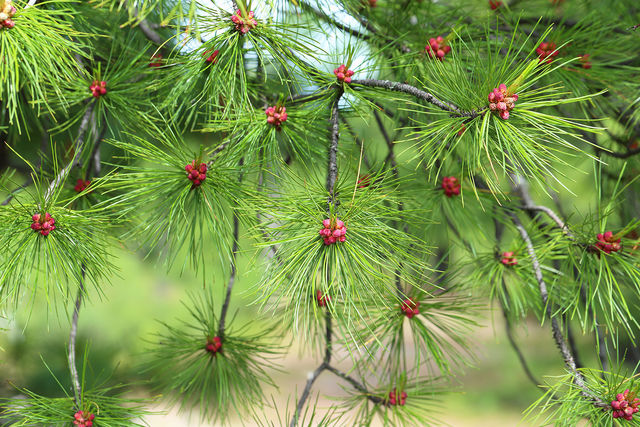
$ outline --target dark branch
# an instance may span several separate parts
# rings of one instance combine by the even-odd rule
[[[335,204],[335,184],[337,180],[338,171],[337,160],[339,137],[339,102],[343,94],[343,89],[340,85],[336,90],[336,94],[335,99],[332,105],[330,121],[330,144],[328,158],[328,168],[326,188],[329,193],[328,205]]]
[[[386,402],[378,396],[373,395],[367,390],[365,386],[354,378],[342,372],[333,366],[330,365],[325,368],[331,372],[343,379],[353,386],[356,390],[360,392],[364,395],[372,402],[375,404],[383,404]]]
[[[44,197],[45,201],[49,201],[50,197],[66,178],[73,167],[79,165],[79,161],[84,147],[85,137],[95,105],[95,101],[92,101],[89,105],[83,117],[79,126],[77,139],[76,140],[74,151],[74,155],[71,161],[62,169],[51,183],[46,192]]]
[[[74,394],[74,400],[76,409],[81,409],[82,405],[81,399],[82,391],[76,364],[76,343],[78,323],[79,313],[84,292],[85,267],[83,264],[81,267],[82,276],[76,298],[70,331],[68,347],[68,360]]]
[[[506,212],[519,232],[526,245],[536,280],[537,281],[544,308],[547,316],[550,320],[554,339],[561,353],[567,368],[574,378],[575,384],[582,389],[581,394],[593,403],[596,407],[606,407],[609,405],[593,394],[593,393],[588,387],[585,379],[581,372],[578,371],[574,356],[571,351],[564,337],[557,319],[553,314],[548,298],[548,291],[536,253],[528,233],[517,216],[512,212]]]
[[[237,255],[239,248],[239,220],[237,212],[234,209],[233,214],[233,239],[230,264],[231,268],[230,277],[228,283],[224,302],[221,311],[218,332],[219,339],[224,339],[225,327],[225,323],[231,297],[233,287],[235,283],[237,265],[236,267],[237,259]],[[244,163],[244,158],[241,158],[239,165],[240,169]],[[239,182],[242,182],[242,172],[239,177]]]
[[[474,118],[482,114],[482,111],[478,112],[474,110],[469,112],[461,111],[457,106],[440,100],[430,93],[419,89],[408,84],[386,80],[368,79],[359,79],[357,80],[352,80],[351,84],[378,88],[405,93],[430,103],[445,111],[450,112],[453,116]]]

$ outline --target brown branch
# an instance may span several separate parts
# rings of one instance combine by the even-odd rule
[[[225,298],[221,310],[218,331],[218,335],[222,341],[223,340],[225,331],[225,323],[231,297],[233,287],[235,283],[237,268],[237,255],[239,248],[239,219],[237,213],[234,208],[233,215],[233,239],[230,264],[231,268],[230,277],[227,286]],[[239,168],[242,168],[244,162],[244,158],[241,158],[239,162]],[[241,183],[244,176],[240,172],[239,181]]]
[[[432,94],[405,83],[395,82],[387,80],[369,79],[358,79],[356,80],[352,80],[351,84],[378,88],[405,93],[430,103],[445,111],[450,112],[453,117],[465,117],[474,118],[480,116],[484,110],[478,112],[474,110],[468,112],[461,110],[456,106],[447,102],[442,101],[438,99]]]
[[[75,302],[70,331],[68,347],[68,359],[74,393],[74,400],[76,409],[80,410],[82,406],[82,391],[76,364],[76,343],[78,324],[79,313],[82,301],[82,298],[85,291],[84,285],[85,273],[84,263],[81,267],[82,279],[81,279]]]
[[[332,366],[328,365],[326,369],[349,383],[358,391],[365,395],[367,399],[376,404],[383,404],[386,402],[381,397],[371,394],[363,384],[354,378]]]
[[[334,207],[336,203],[335,192],[335,184],[337,180],[338,171],[337,160],[339,137],[339,102],[344,92],[342,86],[337,86],[335,99],[332,105],[330,121],[330,144],[328,158],[328,168],[326,188],[329,193],[328,204],[328,211],[333,203]]]
[[[507,211],[507,214],[520,234],[526,245],[528,254],[531,260],[533,272],[539,287],[540,294],[547,317],[550,318],[553,337],[562,355],[566,366],[573,377],[575,384],[582,389],[581,394],[590,401],[597,407],[605,407],[609,406],[605,401],[594,395],[587,385],[584,377],[577,367],[574,356],[564,337],[557,319],[553,314],[548,298],[548,291],[536,253],[528,233],[519,219],[513,212]]]
[[[85,141],[85,137],[95,105],[95,101],[92,101],[89,105],[81,121],[78,131],[78,136],[76,140],[74,151],[74,155],[71,161],[62,169],[51,183],[44,195],[45,202],[48,202],[51,196],[67,177],[73,167],[79,165],[79,160],[83,150]]]

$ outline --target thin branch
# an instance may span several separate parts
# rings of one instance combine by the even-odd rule
[[[71,161],[62,169],[51,183],[44,196],[45,202],[48,202],[51,196],[66,178],[73,167],[78,164],[80,158],[84,147],[85,137],[95,105],[95,101],[90,103],[81,121],[78,131],[78,137],[77,137],[74,151],[74,155]]]
[[[551,209],[545,206],[539,205],[526,205],[521,207],[523,210],[530,211],[537,211],[545,213],[550,219],[556,223],[557,227],[567,234],[568,237],[573,237],[573,234],[569,230],[564,221]]]
[[[326,369],[346,381],[350,384],[357,390],[366,396],[369,400],[375,404],[383,404],[385,403],[384,399],[383,399],[378,396],[372,395],[363,384],[359,382],[359,381],[334,367],[329,364]]]
[[[235,282],[237,267],[237,255],[239,248],[239,220],[237,212],[234,209],[233,214],[233,238],[231,258],[230,262],[231,270],[225,297],[221,311],[219,323],[218,334],[219,338],[224,340],[225,324],[226,318],[230,302],[233,287]],[[240,169],[244,163],[244,158],[241,158],[239,164]],[[239,182],[242,182],[242,172],[239,177]]]
[[[328,168],[326,188],[329,193],[328,207],[336,202],[335,195],[335,184],[337,180],[338,171],[337,160],[339,137],[339,102],[344,92],[342,86],[338,86],[336,90],[336,95],[331,109],[330,126],[330,131],[331,133],[328,160]]]
[[[298,402],[295,412],[290,423],[290,427],[294,427],[297,425],[300,415],[309,396],[314,383],[320,374],[326,369],[330,369],[330,365],[332,353],[332,319],[329,310],[327,310],[325,316],[326,329],[325,330],[325,354],[322,362],[311,374],[308,378],[307,382]]]
[[[575,384],[582,389],[581,394],[593,403],[596,407],[606,407],[609,405],[594,395],[587,385],[584,376],[578,371],[574,357],[564,337],[556,317],[553,314],[548,298],[548,291],[536,253],[528,233],[517,216],[512,212],[506,211],[508,215],[519,232],[526,245],[528,254],[531,260],[533,270],[539,289],[543,304],[546,314],[550,320],[554,339],[562,355],[566,366],[574,378]]]
[[[70,331],[68,347],[68,359],[74,393],[75,408],[80,409],[82,405],[81,399],[82,393],[79,377],[76,365],[76,343],[78,323],[79,313],[82,301],[83,294],[85,293],[84,283],[85,275],[85,267],[83,263],[81,267],[82,275],[82,279],[77,293]]]
[[[165,41],[162,36],[153,29],[151,24],[145,19],[141,19],[138,23],[139,28],[148,39],[154,43],[160,45],[164,45]],[[138,18],[139,14],[137,7],[134,5],[132,9],[132,14],[134,18]]]
[[[482,111],[478,112],[474,110],[468,112],[466,111],[462,111],[456,106],[447,102],[442,101],[438,99],[432,94],[405,83],[395,82],[387,80],[369,79],[358,79],[356,80],[352,80],[351,84],[378,88],[405,93],[413,96],[419,99],[424,100],[432,104],[445,111],[450,112],[453,116],[474,118],[482,114]]]
[[[307,11],[326,22],[333,26],[358,38],[362,40],[368,40],[372,37],[357,30],[351,28],[334,19],[323,12],[314,8],[303,1],[300,4],[301,9]]]

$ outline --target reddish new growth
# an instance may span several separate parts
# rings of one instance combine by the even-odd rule
[[[247,33],[252,29],[256,27],[257,23],[254,17],[254,11],[249,11],[247,16],[243,16],[241,11],[237,10],[235,14],[230,17],[232,21],[235,25],[236,30],[243,34],[243,35]]]
[[[150,68],[151,67],[159,67],[163,65],[163,55],[159,53],[157,53],[153,55],[152,56],[149,63]]]
[[[318,306],[320,307],[324,307],[331,302],[331,298],[328,294],[324,293],[321,290],[317,290],[316,295],[316,301]]]
[[[323,228],[318,232],[323,238],[325,245],[329,245],[334,244],[338,242],[344,242],[346,239],[346,227],[343,221],[336,219],[324,219],[323,222]]]
[[[93,97],[99,97],[105,95],[107,92],[106,85],[107,85],[106,81],[99,81],[95,80],[90,86],[89,88],[92,93]]]
[[[431,58],[436,58],[442,61],[445,55],[450,52],[451,48],[447,45],[445,45],[445,41],[442,36],[437,36],[439,37],[429,39],[429,45],[425,46],[425,51],[429,56]]]
[[[87,411],[79,411],[74,414],[74,419],[73,424],[80,427],[89,427],[93,426],[93,421],[95,417],[95,415],[90,413]]]
[[[592,65],[589,59],[590,55],[591,54],[582,54],[584,55],[579,55],[579,61],[583,69],[589,69],[593,66]]]
[[[13,28],[15,26],[15,22],[11,18],[15,15],[16,11],[15,7],[12,6],[12,0],[5,0],[3,9],[0,13],[0,29],[4,28],[9,29]]]
[[[608,231],[603,234],[599,233],[597,236],[598,241],[595,246],[600,250],[608,254],[612,252],[616,252],[622,249],[621,243],[621,239],[619,238],[616,239],[611,231]]]
[[[78,179],[75,186],[74,185],[74,190],[79,193],[85,190],[90,184],[90,180],[88,180]]]
[[[211,353],[214,357],[217,353],[222,351],[222,342],[220,337],[216,336],[212,338],[208,337],[207,339],[207,343],[205,347],[206,351],[210,353]]]
[[[268,107],[265,111],[267,118],[267,122],[272,125],[278,130],[280,130],[281,124],[286,121],[288,116],[286,112],[286,107],[275,105],[277,106]]]
[[[207,167],[206,163],[198,163],[195,159],[192,163],[185,166],[185,169],[187,173],[188,179],[192,181],[194,187],[199,186],[206,178]]]
[[[546,62],[547,64],[551,63],[554,57],[558,55],[558,51],[554,42],[542,42],[536,50],[536,52],[539,56],[539,62]]]
[[[360,175],[357,182],[357,187],[361,189],[368,187],[371,185],[371,176],[368,174],[363,174],[365,175]]]
[[[416,315],[420,313],[419,308],[420,303],[413,298],[409,298],[404,300],[400,306],[401,311],[410,319]]]
[[[489,0],[489,5],[491,9],[491,10],[495,10],[502,6],[503,2],[501,1]]]
[[[514,107],[515,102],[519,99],[517,94],[509,94],[505,84],[501,84],[491,92],[490,92],[488,96],[490,110],[498,113],[503,120],[509,119],[510,113],[509,113]]]
[[[403,391],[399,393],[395,387],[389,394],[388,403],[388,405],[392,406],[401,405],[399,406],[404,406],[406,402],[407,397],[407,393]]]
[[[52,231],[55,230],[55,220],[49,213],[45,213],[44,216],[41,214],[34,214],[32,217],[33,222],[30,227],[35,231],[40,233],[41,235],[46,236]]]
[[[216,49],[206,58],[206,62],[213,64],[216,64],[218,60],[217,55],[218,57],[219,52],[220,51]],[[203,56],[207,56],[211,51],[211,49],[207,50],[203,53]]]
[[[351,78],[354,74],[355,73],[351,70],[347,69],[347,67],[343,64],[341,64],[338,68],[334,69],[334,75],[336,75],[338,81],[340,82],[351,83]]]
[[[514,252],[509,251],[511,252],[503,252],[501,262],[506,266],[513,266],[518,264],[517,258],[514,256]]]
[[[463,134],[466,130],[467,129],[465,124],[463,123],[461,127],[457,133],[458,138],[459,137],[463,135]]]
[[[452,176],[450,177],[443,177],[441,186],[446,196],[449,197],[456,196],[460,194],[461,186],[457,178]]]
[[[613,418],[623,418],[630,421],[633,419],[633,414],[639,411],[640,399],[635,397],[636,394],[634,392],[630,393],[628,389],[622,393],[618,393],[615,400],[611,401],[612,415]]]
[[[377,7],[377,0],[369,0],[368,2],[370,7]]]

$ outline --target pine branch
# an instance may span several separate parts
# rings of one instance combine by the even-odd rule
[[[151,24],[145,19],[141,19],[138,23],[139,28],[142,32],[149,40],[158,45],[164,45],[165,41],[162,36],[153,29]],[[136,18],[140,15],[137,8],[134,4],[132,11],[133,17]],[[126,5],[130,2],[125,2]]]
[[[334,191],[338,173],[337,158],[339,138],[339,102],[344,92],[342,86],[338,86],[336,89],[336,95],[331,109],[330,126],[330,143],[328,159],[328,168],[326,188],[329,193],[328,206],[328,213],[332,204],[336,204],[335,194]]]
[[[453,117],[464,117],[475,118],[482,114],[484,110],[477,112],[476,110],[468,111],[462,111],[456,106],[447,102],[442,101],[438,99],[432,94],[405,83],[395,82],[387,80],[369,79],[359,79],[351,81],[352,84],[378,88],[405,93],[426,101],[445,111],[450,112]]]
[[[68,360],[74,394],[74,400],[76,409],[79,410],[82,408],[81,396],[83,396],[76,364],[76,343],[78,323],[79,313],[82,301],[82,298],[85,291],[84,285],[85,273],[85,268],[83,264],[81,267],[82,277],[76,298],[70,331],[68,347]]]
[[[359,31],[351,28],[344,24],[334,19],[323,12],[317,9],[303,1],[299,3],[302,10],[309,12],[319,18],[338,29],[350,34],[362,40],[369,40],[372,38],[370,36]]]
[[[74,155],[71,161],[62,169],[51,183],[44,195],[45,202],[48,202],[51,196],[55,191],[64,181],[74,166],[79,165],[79,161],[84,147],[85,139],[85,135],[88,129],[90,123],[90,119],[94,109],[96,100],[91,101],[81,121],[74,149]]]
[[[536,253],[528,233],[517,216],[512,212],[506,211],[508,215],[519,232],[526,245],[528,253],[532,263],[532,267],[539,289],[545,311],[547,316],[550,320],[554,339],[563,357],[566,366],[573,377],[576,385],[582,389],[581,394],[590,401],[597,407],[608,407],[608,404],[598,397],[593,395],[591,391],[586,384],[586,381],[582,373],[578,371],[574,356],[571,351],[564,337],[556,317],[554,316],[548,300],[548,291]]]
[[[326,329],[325,340],[325,354],[322,362],[311,374],[308,378],[307,382],[298,402],[295,412],[290,423],[290,427],[294,427],[297,425],[299,417],[309,397],[312,387],[316,380],[323,371],[329,369],[332,353],[332,319],[329,311],[327,309],[325,316]]]
[[[231,259],[230,263],[231,267],[230,277],[228,282],[225,299],[221,311],[218,332],[218,336],[222,339],[224,338],[225,326],[225,321],[229,306],[233,287],[235,282],[236,272],[236,265],[238,249],[239,225],[238,214],[234,211],[233,216],[233,239]]]
[[[367,390],[365,386],[354,378],[332,366],[329,365],[325,368],[328,370],[349,383],[357,390],[365,395],[372,403],[377,404],[383,404],[386,402],[378,396],[373,395]]]
[[[224,337],[226,316],[228,311],[233,287],[235,283],[237,264],[237,255],[239,248],[239,220],[237,212],[234,209],[233,216],[233,239],[230,264],[231,268],[230,277],[228,283],[224,302],[221,311],[218,331],[218,335],[222,340]],[[244,162],[244,158],[241,158],[239,162],[239,168],[242,168]],[[239,182],[242,183],[242,172],[239,177]]]
[[[511,322],[508,317],[506,309],[503,303],[501,301],[500,304],[501,309],[505,322],[505,332],[509,341],[511,346],[516,354],[519,360],[521,366],[525,374],[532,384],[534,384],[537,388],[541,388],[542,383],[536,379],[531,370],[529,366],[523,353],[516,342],[513,333]],[[504,285],[504,278],[503,280],[503,287]]]

